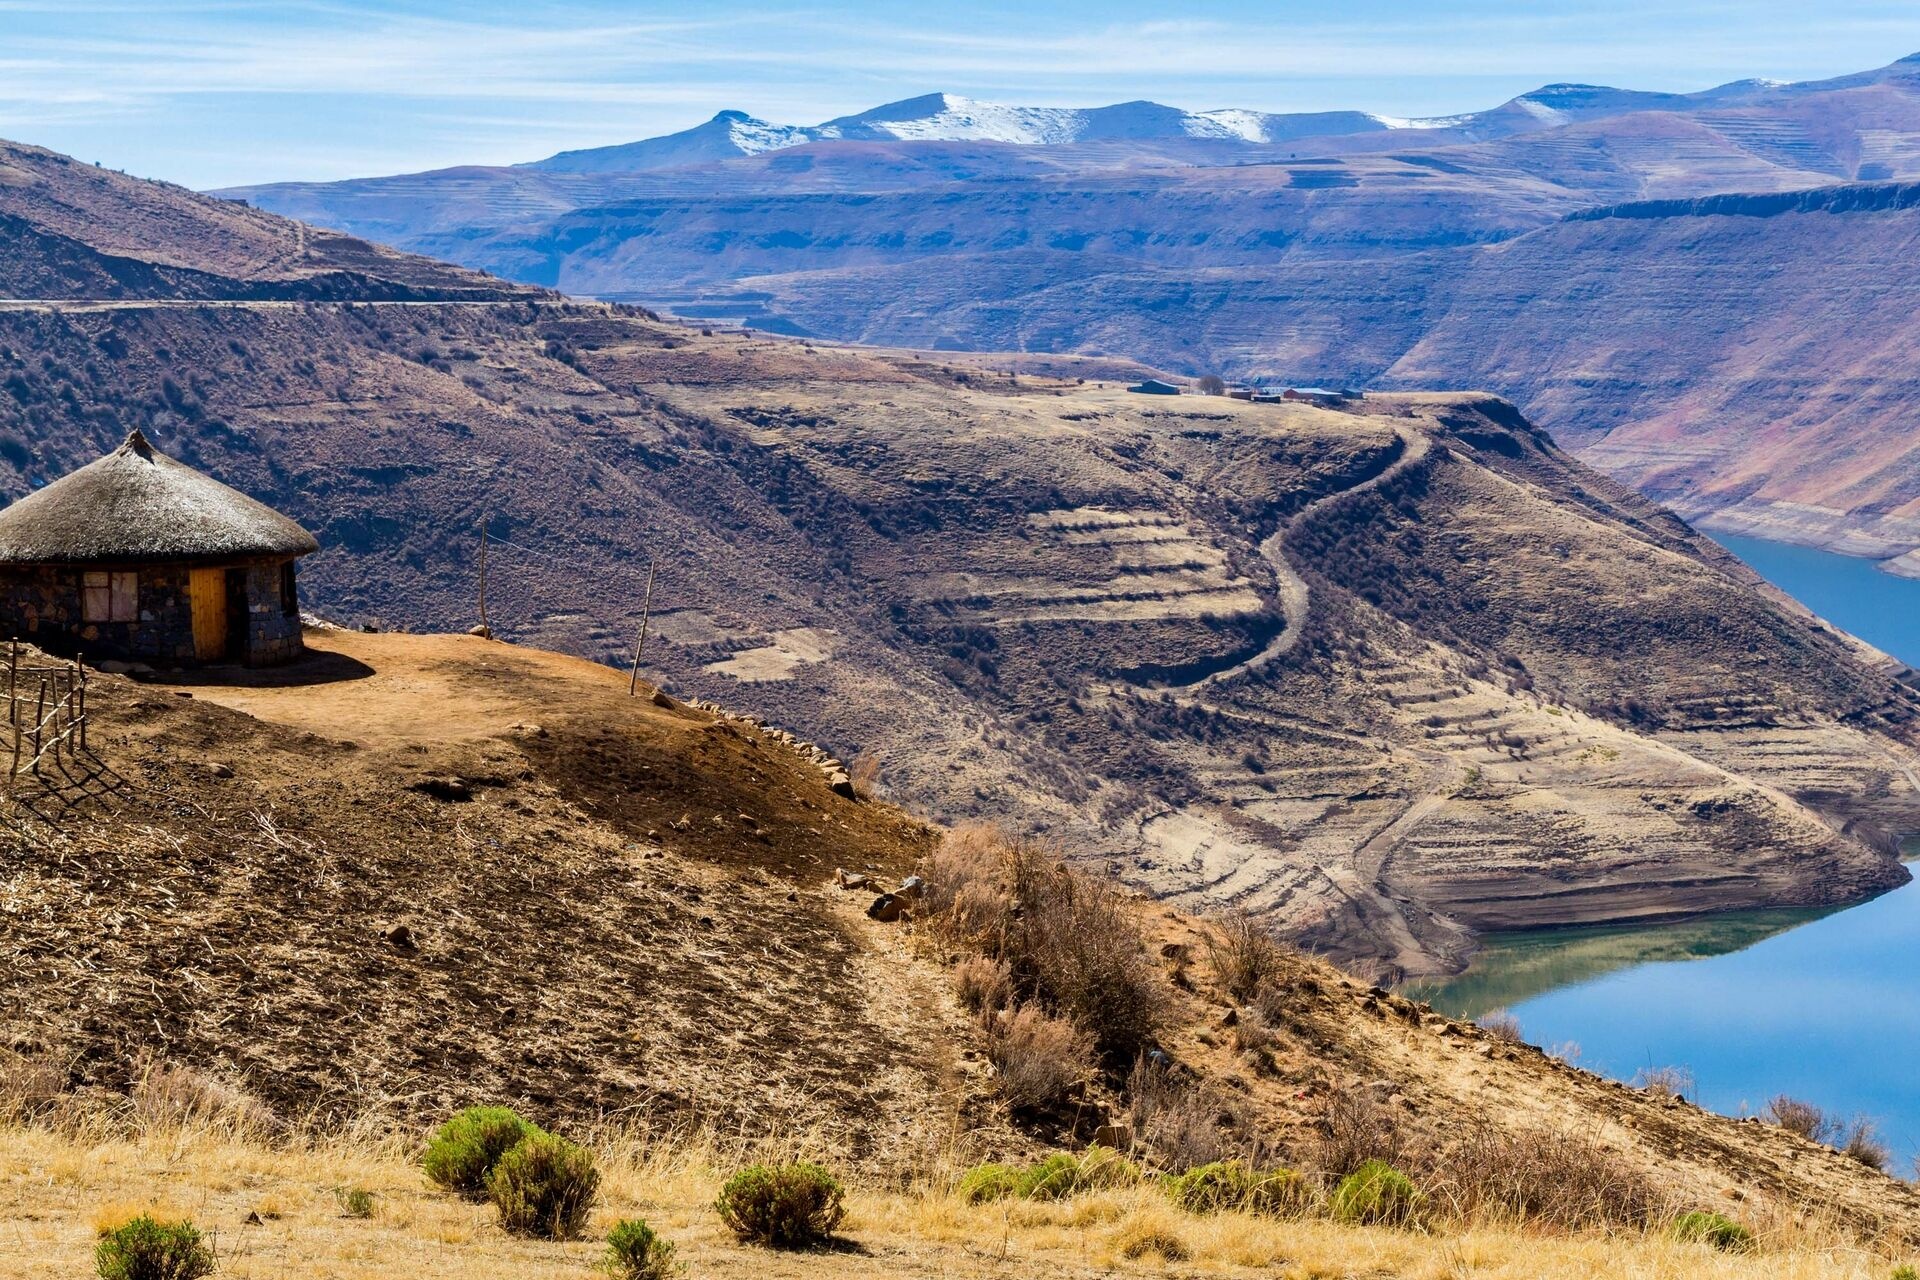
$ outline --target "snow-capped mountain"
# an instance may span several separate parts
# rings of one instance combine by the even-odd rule
[[[1102,141],[1195,138],[1260,144],[1425,125],[1356,111],[1279,114],[1237,109],[1192,112],[1145,100],[1094,108],[1027,107],[987,102],[942,92],[905,100],[811,126],[778,125],[737,111],[723,111],[705,123],[682,132],[631,143],[561,153],[527,166],[548,171],[585,173],[630,172],[712,162],[820,141],[966,141],[1043,146]]]

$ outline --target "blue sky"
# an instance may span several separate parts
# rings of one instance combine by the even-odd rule
[[[1145,97],[1191,108],[1362,109],[1397,115],[1445,114],[1489,106],[1545,81],[1584,81],[1684,91],[1749,76],[1804,80],[1871,68],[1920,50],[1920,4],[1830,0],[1818,7],[1772,0],[1569,0],[1136,3],[1132,0],[959,4],[532,1],[375,3],[358,0],[0,0],[0,135],[196,187],[290,178],[337,178],[466,163],[504,163],[675,130],[732,107],[784,122],[808,123],[934,90],[1040,105],[1089,105]]]

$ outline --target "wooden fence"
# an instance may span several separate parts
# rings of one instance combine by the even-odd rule
[[[88,754],[87,672],[79,662],[49,666],[29,665],[18,641],[8,643],[3,658],[8,711],[7,739],[0,743],[0,757],[9,760],[5,794],[13,798],[23,775],[39,779],[46,764],[62,765]]]

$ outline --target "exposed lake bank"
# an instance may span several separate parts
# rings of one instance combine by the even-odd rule
[[[1872,1116],[1896,1151],[1902,1171],[1920,1147],[1920,1090],[1913,1065],[1920,1060],[1920,882],[1851,907],[1730,912],[1668,924],[1529,931],[1490,936],[1465,973],[1409,990],[1448,1013],[1474,1017],[1504,1008],[1517,1017],[1527,1040],[1577,1056],[1581,1065],[1624,1080],[1650,1068],[1674,1066],[1690,1071],[1701,1104],[1731,1114],[1756,1113],[1777,1093],[1805,1098],[1840,1116]],[[1920,582],[1883,573],[1871,562],[1805,547],[1723,535],[1717,539],[1749,565],[1825,619],[1912,665],[1920,665]],[[1903,845],[1909,859],[1920,856],[1920,839]]]

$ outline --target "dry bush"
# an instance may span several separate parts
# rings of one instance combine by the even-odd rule
[[[981,955],[971,955],[963,958],[955,968],[954,980],[957,997],[968,1011],[987,1020],[1011,1003],[1013,996],[1011,971],[1004,961]]]
[[[1331,1179],[1343,1178],[1373,1159],[1397,1166],[1404,1165],[1412,1142],[1394,1113],[1364,1089],[1343,1089],[1334,1091],[1314,1121],[1304,1156],[1305,1162]]]
[[[129,1097],[134,1123],[146,1132],[203,1131],[219,1134],[238,1141],[266,1141],[284,1133],[287,1127],[271,1108],[238,1087],[196,1069],[146,1058],[139,1061]]]
[[[1520,1044],[1523,1038],[1521,1024],[1515,1016],[1506,1010],[1502,1009],[1490,1012],[1477,1020],[1477,1024],[1483,1032],[1495,1039],[1510,1044]]]
[[[1692,1072],[1684,1067],[1670,1066],[1644,1068],[1636,1073],[1632,1083],[1636,1087],[1656,1097],[1669,1098],[1684,1098],[1693,1090],[1695,1082]]]
[[[954,828],[923,864],[921,875],[927,884],[917,917],[942,938],[957,945],[998,958],[1005,945],[1007,927],[1013,913],[1014,901],[1008,882],[1006,840],[993,828],[976,823]]]
[[[1050,1016],[1033,1005],[1020,1005],[999,1017],[989,1036],[988,1055],[999,1071],[1000,1092],[1015,1106],[1039,1109],[1055,1107],[1066,1100],[1075,1086],[1093,1075],[1092,1044],[1089,1037],[1070,1022]]]
[[[1235,913],[1222,918],[1206,935],[1209,959],[1221,983],[1236,999],[1244,1002],[1254,1000],[1268,983],[1281,973],[1286,961],[1287,951],[1258,921],[1243,913]]]
[[[1137,1062],[1127,1081],[1128,1113],[1136,1141],[1152,1154],[1157,1163],[1167,1168],[1188,1169],[1233,1159],[1263,1164],[1272,1156],[1238,1100],[1198,1076],[1143,1060]]]
[[[1670,1215],[1673,1207],[1653,1179],[1621,1155],[1592,1137],[1555,1130],[1503,1131],[1481,1123],[1470,1128],[1426,1164],[1421,1181],[1431,1196],[1459,1216],[1488,1222],[1533,1221],[1572,1231],[1590,1228],[1644,1228]]]
[[[1152,1045],[1165,1019],[1166,1003],[1158,972],[1146,956],[1140,928],[1116,891],[1106,884],[1073,873],[1050,855],[1031,848],[1019,851],[1014,862],[1016,895],[1023,908],[1013,931],[1010,959],[1018,984],[1027,987],[1069,1016],[1093,1037],[1097,1048],[1110,1061],[1129,1062]]]
[[[1891,1148],[1881,1139],[1873,1121],[1864,1117],[1856,1117],[1840,1128],[1833,1145],[1845,1155],[1878,1172],[1886,1173],[1892,1165],[1893,1155]]]
[[[969,826],[953,831],[923,866],[927,886],[920,917],[938,938],[1006,964],[1015,994],[1073,1020],[1110,1060],[1129,1061],[1150,1045],[1164,1018],[1164,996],[1157,971],[1146,956],[1143,939],[1130,911],[1114,888],[1068,870],[1054,851],[1032,841],[1010,838],[987,826]]]
[[[869,751],[862,750],[854,756],[848,765],[848,775],[856,795],[863,800],[871,799],[879,792],[881,768],[880,761],[877,755]]]
[[[1762,1119],[1808,1140],[1825,1144],[1831,1141],[1835,1133],[1835,1123],[1815,1104],[1783,1094],[1773,1098],[1762,1112]]]

